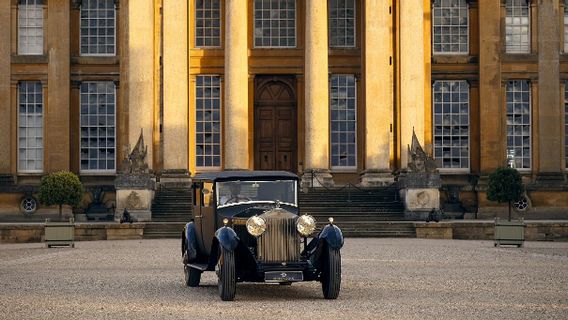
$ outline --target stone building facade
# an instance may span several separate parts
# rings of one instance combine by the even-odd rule
[[[528,217],[559,217],[568,209],[568,90],[568,9],[564,0],[96,0],[5,0],[0,3],[0,203],[4,208],[17,207],[25,187],[36,185],[43,173],[63,169],[77,172],[85,184],[112,186],[121,160],[142,132],[147,140],[149,165],[156,174],[185,170],[193,174],[213,170],[255,169],[288,170],[302,175],[304,184],[341,185],[350,182],[367,186],[392,184],[396,172],[406,169],[413,131],[438,162],[446,198],[482,215],[495,205],[485,200],[486,175],[499,166],[513,165],[523,173],[532,207]]]

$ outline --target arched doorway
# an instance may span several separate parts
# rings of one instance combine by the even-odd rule
[[[255,170],[283,170],[293,172],[297,172],[297,121],[295,85],[295,78],[288,76],[256,76],[255,81],[254,140]]]

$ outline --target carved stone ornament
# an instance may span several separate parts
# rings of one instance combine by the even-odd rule
[[[133,174],[149,173],[149,169],[146,160],[147,150],[147,146],[145,146],[143,136],[143,132],[141,128],[141,132],[138,140],[135,146],[129,155],[126,151],[126,155],[121,164],[121,173],[130,174],[135,173]]]
[[[126,208],[131,210],[144,209],[141,198],[139,196],[135,191],[132,191],[129,195],[126,200]]]
[[[437,172],[437,166],[435,160],[425,152],[420,144],[414,130],[413,128],[412,144],[408,148],[408,172],[427,173],[432,173]]]

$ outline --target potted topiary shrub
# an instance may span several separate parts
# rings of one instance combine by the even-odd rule
[[[508,221],[503,221],[496,218],[495,223],[495,246],[502,245],[513,245],[522,246],[524,242],[524,229],[525,225],[523,220],[511,220],[511,203],[518,200],[524,192],[524,188],[522,183],[522,179],[518,171],[513,168],[499,168],[490,174],[488,183],[487,196],[488,200],[495,201],[501,203],[508,202]]]
[[[59,171],[57,172],[50,173],[42,177],[39,189],[39,198],[40,202],[48,206],[57,205],[59,206],[59,219],[61,222],[62,216],[62,209],[63,205],[68,205],[74,207],[78,207],[82,199],[84,191],[83,187],[78,177],[74,173],[66,171]]]

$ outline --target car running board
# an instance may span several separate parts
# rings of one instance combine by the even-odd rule
[[[208,264],[204,263],[190,263],[186,265],[192,268],[196,269],[202,272],[207,270]]]

